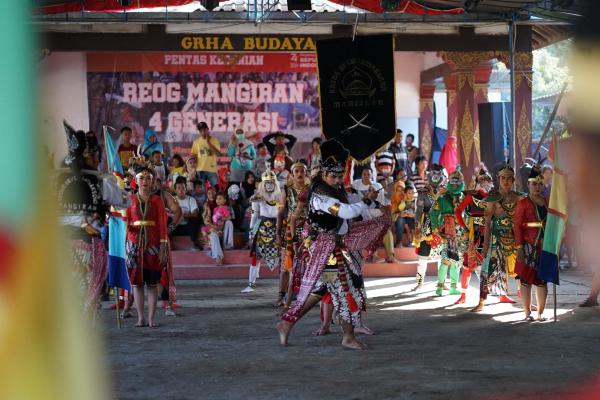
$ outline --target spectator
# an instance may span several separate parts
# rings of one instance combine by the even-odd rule
[[[416,226],[416,211],[417,201],[415,187],[411,184],[407,184],[404,190],[404,209],[400,211],[400,218],[402,221],[402,232],[406,231],[408,235],[407,240],[409,248],[413,246],[413,239]],[[402,243],[402,239],[400,236],[400,243]]]
[[[401,167],[406,171],[410,171],[410,165],[408,161],[408,156],[406,148],[402,144],[402,129],[397,129],[394,139],[388,148],[390,152],[394,155],[394,161],[395,163],[394,170],[398,172]]]
[[[211,186],[216,187],[218,182],[217,173],[217,156],[221,156],[220,143],[218,139],[211,136],[209,130],[208,125],[204,122],[200,122],[196,125],[201,135],[193,143],[191,153],[197,157],[197,164],[196,168],[197,174],[197,178],[209,182]]]
[[[205,210],[208,206],[208,208],[211,215],[214,209],[217,205],[216,200],[216,192],[215,188],[211,187],[206,190],[206,194],[207,198],[205,204]]]
[[[395,180],[397,181],[401,181],[406,184],[406,183],[408,179],[407,172],[403,169],[405,168],[400,168],[400,170],[395,172],[395,174],[394,174],[396,178]]]
[[[165,182],[167,177],[167,172],[166,167],[162,160],[162,155],[160,151],[156,150],[152,152],[150,160],[153,168],[155,172],[155,178],[161,180],[161,182]]]
[[[409,164],[412,169],[412,167],[414,162],[419,153],[420,152],[418,147],[414,146],[414,136],[412,133],[408,133],[406,137],[405,141]]]
[[[375,157],[375,162],[377,173],[377,179],[378,183],[381,179],[385,179],[393,176],[394,169],[395,165],[393,152],[389,151],[389,147],[377,153]]]
[[[250,171],[252,167],[252,161],[256,156],[256,151],[253,143],[246,138],[242,129],[237,129],[231,139],[228,149],[228,154],[231,158],[230,169],[230,177],[229,182],[232,183],[239,184],[243,179],[245,172]]]
[[[428,161],[426,157],[421,155],[415,159],[415,172],[410,176],[410,181],[414,186],[418,194],[419,193],[427,193],[427,188],[428,180],[427,175]]]
[[[199,209],[202,210],[207,200],[207,196],[204,187],[203,183],[201,181],[197,181],[193,183],[193,190],[191,194],[191,196],[195,199]]]
[[[353,180],[361,179],[362,175],[362,171],[365,169],[370,169],[372,178],[377,176],[376,164],[375,161],[376,161],[375,154],[367,160],[363,162],[358,162],[353,160],[351,163],[351,176]]]
[[[256,187],[256,178],[255,174],[251,171],[247,171],[244,177],[244,181],[240,184],[242,191],[241,191],[243,203],[245,208],[247,208],[249,204],[248,205],[249,200],[254,194]]]
[[[231,209],[232,213],[232,218],[234,229],[238,230],[242,230],[242,226],[244,218],[245,207],[244,207],[242,198],[241,194],[241,190],[237,184],[233,184],[228,187],[227,193],[229,200],[229,205]]]
[[[205,225],[202,229],[203,233],[210,243],[210,256],[216,261],[216,265],[222,265],[224,257],[223,247],[226,250],[233,248],[233,227],[231,209],[228,204],[227,194],[221,192],[215,195],[216,206],[210,211],[210,207],[205,207],[204,220]],[[220,239],[223,239],[223,245],[222,247]]]
[[[273,156],[275,155],[276,146],[285,146],[287,150],[288,154],[290,154],[293,147],[297,140],[295,136],[289,134],[285,134],[281,131],[277,131],[277,132],[267,135],[263,138],[263,142],[266,146],[269,153]],[[274,143],[270,140],[274,139]]]
[[[391,202],[391,216],[395,226],[396,235],[395,246],[402,247],[402,238],[404,230],[404,224],[400,215],[405,206],[404,199],[404,193],[405,183],[402,181],[396,181],[393,185],[392,191]]]
[[[185,164],[181,156],[177,153],[173,155],[171,162],[171,167],[169,173],[168,182],[169,180],[174,190],[174,185],[178,176],[185,176]]]
[[[121,143],[118,148],[118,152],[121,163],[124,169],[128,169],[130,159],[135,157],[136,151],[136,146],[131,143],[132,131],[130,127],[126,126],[121,129]]]
[[[175,191],[177,200],[182,212],[182,217],[183,217],[171,235],[174,236],[189,236],[196,247],[194,248],[198,250],[201,246],[198,241],[199,218],[199,209],[196,200],[186,194],[186,179],[180,176],[175,183]]]
[[[283,189],[287,182],[290,172],[289,172],[294,161],[287,155],[287,148],[283,145],[277,145],[275,148],[273,157],[270,160],[270,164],[274,173],[275,173],[281,189]]]
[[[311,151],[308,155],[308,168],[310,172],[310,176],[313,177],[317,175],[320,170],[321,158],[321,148],[320,150],[321,142],[321,138],[317,137],[312,140],[311,145]]]
[[[204,184],[198,177],[197,168],[197,157],[195,154],[191,154],[187,159],[185,165],[185,171],[183,176],[186,178],[187,186],[187,192],[192,193],[194,190],[194,185],[197,183]]]
[[[137,150],[138,155],[143,155],[148,161],[154,152],[158,150],[161,154],[165,152],[162,145],[158,140],[156,133],[151,129],[146,129],[145,134],[144,143],[139,146]]]
[[[266,171],[266,167],[269,162],[270,156],[264,143],[259,143],[256,148],[257,152],[257,155],[253,162],[252,171],[256,177],[261,177],[264,172]]]
[[[551,198],[550,197],[552,184],[553,171],[553,168],[549,165],[545,165],[542,169],[542,174],[544,181],[544,188],[542,192],[542,196],[547,199]]]
[[[385,205],[385,194],[382,185],[372,180],[372,174],[370,169],[366,168],[362,170],[362,174],[361,179],[355,180],[352,184],[352,188],[359,192],[359,193],[364,196],[368,193],[370,186],[378,192],[377,201]]]

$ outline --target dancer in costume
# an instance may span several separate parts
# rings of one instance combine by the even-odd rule
[[[328,140],[321,145],[322,156],[321,175],[317,176],[311,184],[309,199],[309,231],[305,244],[308,248],[309,256],[298,299],[292,308],[282,315],[283,321],[277,326],[281,345],[286,347],[290,332],[294,324],[314,306],[318,303],[326,292],[330,293],[336,313],[340,317],[343,333],[342,346],[354,349],[363,349],[364,345],[358,341],[354,335],[354,327],[360,325],[361,311],[365,309],[365,305],[362,288],[363,284],[362,276],[353,272],[349,265],[351,261],[350,251],[372,250],[380,243],[385,232],[391,224],[389,212],[374,219],[348,223],[350,219],[363,215],[365,219],[369,218],[369,209],[377,206],[375,200],[378,194],[371,189],[361,202],[349,204],[346,193],[343,188],[344,166],[349,153],[337,140]]]
[[[540,165],[535,165],[531,170],[528,181],[529,195],[518,202],[514,214],[514,234],[517,256],[515,271],[519,278],[526,321],[533,321],[531,302],[531,285],[536,285],[536,293],[538,320],[544,321],[543,315],[548,291],[546,282],[538,279],[537,274],[542,248],[545,224],[548,211],[546,199],[543,195],[544,183]]]
[[[254,195],[250,200],[252,204],[252,213],[250,225],[252,232],[251,258],[252,262],[249,268],[249,282],[247,287],[241,293],[250,293],[254,291],[256,279],[258,278],[260,265],[260,260],[265,260],[268,268],[272,271],[276,268],[280,258],[280,252],[276,245],[277,233],[276,226],[278,213],[280,206],[279,202],[281,193],[275,173],[267,165],[267,170],[263,173],[262,178]]]
[[[286,185],[281,194],[280,204],[284,205],[279,212],[277,222],[277,247],[280,248],[282,243],[284,244],[282,255],[281,271],[280,276],[280,289],[279,298],[276,304],[278,306],[285,305],[287,308],[291,304],[293,280],[290,275],[300,278],[299,263],[302,263],[301,238],[303,229],[307,214],[306,207],[298,207],[299,198],[308,187],[307,180],[308,170],[305,164],[301,162],[295,162],[291,168],[291,172],[293,181],[291,185]]]
[[[95,321],[100,295],[107,276],[107,253],[102,234],[107,230],[104,224],[110,207],[128,208],[130,201],[129,196],[124,190],[120,189],[114,176],[97,172],[100,161],[100,148],[95,137],[87,137],[83,131],[76,131],[64,121],[64,125],[68,146],[68,154],[63,163],[63,168],[56,170],[52,176],[53,191],[58,202],[60,218],[59,223],[69,240],[71,257],[73,264],[73,275],[78,281],[83,300],[83,314]]]
[[[446,278],[448,271],[451,281],[450,294],[455,296],[462,293],[458,288],[458,279],[460,271],[460,261],[466,249],[466,244],[464,238],[464,231],[457,222],[454,212],[463,199],[464,179],[459,164],[450,176],[445,193],[441,194],[436,200],[431,211],[431,225],[434,233],[441,233],[442,241],[440,254],[442,259],[438,269],[436,296],[442,296]]]
[[[499,169],[497,174],[499,185],[499,190],[490,194],[485,200],[486,204],[484,241],[482,255],[484,259],[482,266],[480,285],[480,297],[479,304],[471,311],[478,312],[483,310],[487,296],[490,292],[499,295],[500,303],[516,303],[508,295],[508,276],[514,276],[514,269],[516,254],[513,229],[513,218],[516,205],[522,196],[518,193],[512,190],[515,179],[514,169],[507,164],[503,164]]]
[[[135,178],[138,189],[137,193],[133,196],[131,204],[126,213],[127,223],[126,256],[126,264],[130,273],[130,278],[133,285],[134,301],[138,317],[136,327],[150,326],[157,327],[154,319],[156,310],[158,295],[157,285],[160,281],[162,272],[167,262],[168,241],[167,230],[167,215],[163,201],[160,196],[152,193],[152,188],[154,177],[154,170],[146,166],[142,166],[137,169]],[[144,285],[148,286],[148,319],[144,319]]]
[[[466,294],[472,273],[481,265],[483,258],[481,254],[483,247],[485,227],[485,205],[484,201],[493,187],[492,178],[486,169],[482,167],[476,176],[475,186],[474,190],[465,191],[465,197],[455,210],[455,216],[458,223],[462,229],[468,232],[468,241],[467,250],[463,258],[463,268],[461,272],[461,282],[462,294],[455,304],[463,304],[466,300]],[[463,217],[463,213],[467,217],[467,222]]]
[[[411,291],[416,292],[421,290],[423,285],[429,260],[439,259],[441,250],[438,244],[439,235],[433,235],[430,214],[432,207],[441,191],[443,191],[447,181],[447,174],[445,169],[438,164],[433,164],[430,171],[427,176],[428,182],[424,189],[419,192],[417,199],[417,209],[416,216],[418,223],[414,240],[418,257],[418,264],[416,276],[416,285]]]

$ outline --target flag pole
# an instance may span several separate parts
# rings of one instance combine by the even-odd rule
[[[554,312],[554,322],[557,322],[557,297],[556,288],[556,284],[553,284],[553,294]]]
[[[118,287],[115,287],[114,290],[115,290],[116,306],[116,311],[117,323],[118,329],[121,329],[120,311],[119,308],[119,292]]]

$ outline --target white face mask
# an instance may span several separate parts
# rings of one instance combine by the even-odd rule
[[[245,137],[243,133],[239,134],[240,133],[236,133],[235,135],[238,141],[239,139],[240,141],[244,139]]]
[[[267,180],[269,181],[265,181],[264,186],[266,192],[270,193],[274,191],[275,189],[275,182],[272,180]]]

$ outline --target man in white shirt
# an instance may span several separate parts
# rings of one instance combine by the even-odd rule
[[[175,184],[175,188],[176,198],[182,212],[183,217],[180,222],[170,236],[189,236],[194,244],[199,248],[201,246],[198,242],[199,220],[199,209],[196,200],[192,197],[187,195],[186,190],[186,180],[182,177],[177,177]]]
[[[366,304],[361,270],[350,260],[351,252],[374,248],[391,224],[389,212],[369,220],[354,222],[350,221],[360,216],[370,214],[370,210],[377,207],[376,198],[378,194],[371,187],[360,202],[351,202],[342,185],[346,160],[348,156],[347,150],[336,140],[327,140],[321,147],[322,154],[321,175],[317,176],[310,186],[308,206],[308,234],[305,240],[309,256],[297,301],[294,306],[281,316],[283,321],[278,325],[280,344],[286,346],[293,325],[315,305],[327,291],[331,296],[334,308],[341,321],[343,333],[342,346],[353,349],[364,349],[365,345],[358,341],[354,334],[354,328],[361,325],[361,312]]]

